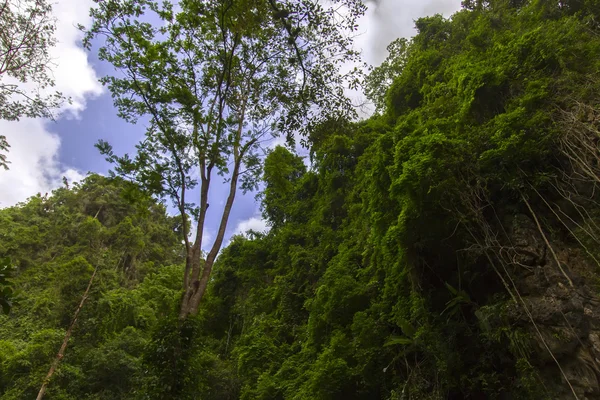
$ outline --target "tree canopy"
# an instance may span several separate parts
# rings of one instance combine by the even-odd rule
[[[184,236],[187,252],[183,285],[185,292],[181,307],[181,319],[196,313],[207,286],[214,262],[221,247],[238,186],[245,190],[256,188],[261,165],[261,144],[270,137],[284,133],[291,141],[295,132],[306,132],[310,125],[330,114],[347,115],[353,111],[343,93],[343,82],[353,76],[340,74],[340,64],[356,57],[349,34],[355,29],[355,22],[364,10],[362,2],[354,0],[336,1],[331,9],[314,0],[279,2],[272,0],[182,1],[176,5],[143,0],[110,0],[99,4],[92,12],[94,23],[87,31],[86,42],[89,48],[92,38],[101,37],[106,41],[99,51],[100,58],[113,64],[123,75],[104,77],[103,82],[111,90],[121,117],[132,122],[143,117],[151,121],[145,138],[138,146],[135,157],[115,155],[109,143],[100,140],[97,147],[115,164],[117,173],[141,184],[156,196],[170,198],[179,211],[185,233],[190,230],[194,221],[195,237]],[[205,256],[201,255],[210,188],[215,173],[229,180],[229,192],[213,244]],[[199,184],[199,199],[191,199],[191,190]],[[161,23],[146,22],[155,18]]]
[[[0,258],[9,257],[16,268],[12,280],[20,301],[8,315],[0,315],[0,396],[7,399],[31,398],[37,392],[96,268],[98,275],[72,334],[69,350],[48,383],[48,399],[385,399],[594,399],[600,397],[598,350],[600,303],[598,283],[600,228],[598,143],[600,46],[600,5],[595,1],[470,1],[449,19],[436,15],[416,20],[417,36],[391,43],[389,58],[366,79],[367,92],[378,108],[375,116],[355,122],[343,109],[332,109],[306,126],[304,141],[310,151],[310,163],[284,146],[272,147],[252,175],[261,181],[261,211],[271,230],[235,236],[219,255],[200,254],[188,237],[192,222],[201,221],[206,212],[202,167],[229,175],[233,196],[237,187],[232,174],[237,165],[253,166],[242,154],[258,154],[252,140],[261,140],[252,121],[280,121],[283,134],[295,130],[283,117],[300,105],[285,102],[302,93],[301,65],[283,98],[272,98],[240,125],[243,104],[264,104],[253,96],[272,82],[252,81],[240,71],[252,65],[245,57],[258,41],[288,36],[301,12],[284,2],[188,2],[181,6],[199,8],[193,13],[151,3],[106,1],[97,9],[95,33],[110,35],[104,53],[125,75],[106,79],[124,116],[147,119],[150,127],[135,157],[116,156],[107,144],[100,145],[123,178],[91,175],[81,183],[0,211]],[[187,60],[185,51],[198,57],[197,83],[214,102],[203,103],[176,79],[191,79],[192,67],[166,74]],[[195,282],[209,268],[201,306],[182,316],[182,304],[196,295]],[[185,29],[205,29],[194,48],[185,50]],[[192,171],[199,170],[200,204],[191,205]],[[170,216],[156,198],[172,197],[181,215]],[[146,24],[143,6],[164,17],[164,25]],[[204,106],[222,101],[224,113],[215,114]],[[224,47],[199,47],[213,38]],[[296,50],[291,43],[281,44],[292,57]],[[257,91],[243,91],[249,81]]]
[[[55,43],[54,31],[56,26],[56,22],[52,14],[52,5],[44,0],[1,0],[0,5],[0,119],[12,121],[17,121],[23,117],[36,118],[40,117],[51,118],[54,109],[62,104],[65,99],[59,91],[52,94],[45,93],[49,87],[55,86],[51,70],[52,65],[49,50]],[[0,152],[8,151],[9,146],[4,135],[0,135]],[[8,169],[8,162],[5,154],[0,154],[0,167]]]

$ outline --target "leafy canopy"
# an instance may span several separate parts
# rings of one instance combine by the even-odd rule
[[[196,221],[196,237],[191,240],[184,234],[187,252],[182,316],[195,313],[206,287],[212,266],[221,247],[239,183],[243,191],[256,188],[261,168],[261,145],[272,136],[284,133],[292,143],[295,133],[306,133],[311,126],[333,114],[353,117],[353,108],[343,92],[344,84],[356,85],[355,72],[340,74],[341,63],[359,57],[351,46],[356,19],[364,12],[365,6],[359,0],[339,0],[326,7],[318,0],[287,1],[265,0],[184,0],[177,4],[144,0],[110,0],[101,2],[92,11],[94,22],[86,32],[85,43],[89,48],[94,37],[104,38],[104,42],[99,51],[99,57],[117,68],[119,75],[106,77],[101,81],[109,87],[121,117],[131,122],[141,119],[149,121],[145,137],[138,146],[135,157],[115,155],[109,143],[100,140],[97,146],[116,167],[116,172],[138,182],[153,195],[170,198],[179,211],[184,232],[191,230],[190,213]],[[214,241],[207,256],[202,260],[202,241],[210,187],[215,172],[229,181],[229,192]],[[190,200],[190,190],[200,184],[200,200]]]
[[[60,106],[65,99],[59,91],[49,95],[44,93],[48,87],[54,86],[54,80],[50,69],[52,65],[49,50],[56,42],[54,35],[56,21],[52,14],[52,5],[45,0],[1,0],[0,5],[0,119],[16,121],[23,117],[34,118],[40,117],[51,118],[53,109]],[[0,134],[0,151],[6,151],[9,147],[5,137]],[[8,169],[6,155],[0,154],[0,167]]]
[[[272,0],[182,1],[178,5],[142,0],[101,1],[92,12],[94,23],[87,31],[85,42],[89,48],[95,36],[106,39],[99,51],[100,58],[111,63],[120,71],[120,75],[101,78],[113,94],[120,116],[131,122],[147,117],[151,123],[145,139],[140,143],[136,157],[110,158],[118,163],[118,171],[133,177],[157,194],[175,197],[182,186],[193,187],[196,183],[195,166],[206,167],[207,175],[214,169],[223,174],[230,172],[229,162],[239,157],[249,170],[243,188],[252,188],[255,182],[258,144],[270,135],[285,133],[291,141],[295,131],[305,131],[328,113],[353,112],[342,92],[343,84],[356,76],[339,74],[339,65],[349,59],[357,59],[358,54],[350,48],[355,21],[365,9],[360,2],[352,0],[337,1],[336,7],[351,10],[343,18],[338,10],[324,8],[320,2],[311,0],[277,2]],[[109,144],[100,141],[99,148],[111,156]]]
[[[13,285],[10,279],[12,274],[12,266],[9,258],[5,257],[0,259],[0,306],[2,309],[3,313],[8,314],[13,304]]]

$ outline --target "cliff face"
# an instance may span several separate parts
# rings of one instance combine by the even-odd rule
[[[525,327],[532,339],[533,363],[539,370],[544,383],[561,399],[573,399],[575,394],[580,399],[600,399],[600,298],[594,286],[597,279],[596,266],[583,251],[572,244],[554,243],[551,251],[531,218],[525,215],[516,215],[513,221],[510,237],[514,248],[515,263],[512,269],[518,303],[511,302],[506,314],[511,325]]]
[[[230,295],[230,306],[220,320],[241,321],[234,353],[239,355],[242,398],[482,399],[598,399],[600,306],[598,275],[600,152],[599,58],[600,4],[596,1],[583,2],[509,1],[464,1],[465,8],[448,20],[438,16],[417,20],[418,35],[410,41],[399,40],[390,46],[390,56],[366,81],[381,114],[356,125],[335,120],[316,130],[310,138],[312,169],[303,169],[300,161],[280,148],[267,159],[265,179],[264,217],[274,225],[267,237],[239,238],[223,253],[212,296]],[[271,363],[256,348],[278,355]],[[292,170],[294,180],[276,172]]]

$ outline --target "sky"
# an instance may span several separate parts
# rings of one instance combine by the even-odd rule
[[[11,163],[9,171],[0,170],[0,208],[14,205],[37,193],[47,193],[61,185],[63,175],[71,182],[82,179],[88,172],[107,173],[110,167],[93,145],[101,138],[112,144],[116,154],[133,153],[135,144],[144,136],[144,126],[129,124],[118,118],[109,93],[98,81],[99,77],[111,74],[113,68],[98,60],[93,50],[89,52],[81,48],[81,34],[75,26],[79,23],[89,27],[88,9],[94,4],[91,0],[57,0],[53,9],[58,21],[56,34],[58,43],[51,51],[54,65],[55,89],[72,98],[73,102],[62,107],[55,121],[23,119],[17,122],[0,121],[0,133],[6,136],[11,147],[7,156]],[[368,11],[361,20],[355,44],[362,51],[364,59],[368,64],[375,66],[381,63],[387,55],[386,46],[397,37],[410,37],[415,34],[414,20],[420,17],[439,13],[448,16],[460,9],[460,0],[367,0]],[[261,219],[259,206],[252,192],[244,196],[240,194],[236,199],[228,227],[228,237],[235,233],[242,233],[249,229],[261,231],[266,229],[266,223]],[[212,205],[222,205],[226,195],[226,187],[221,185],[213,188],[210,202],[213,213],[208,216],[206,238],[209,242],[216,230],[219,217],[219,208]]]

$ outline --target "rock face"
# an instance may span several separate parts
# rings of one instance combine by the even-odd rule
[[[512,325],[524,327],[531,335],[533,352],[532,361],[539,370],[546,387],[557,394],[557,399],[600,399],[600,298],[593,288],[593,275],[598,266],[591,262],[583,250],[557,243],[551,243],[553,252],[549,249],[534,222],[527,215],[516,215],[512,221],[509,236],[512,263],[511,270],[518,293],[517,298],[520,304],[512,304],[508,310],[508,318]],[[572,286],[559,267],[558,262],[570,279]]]

